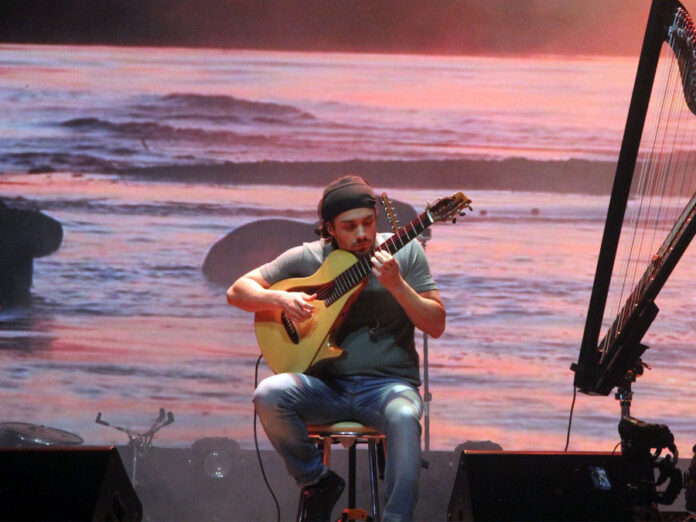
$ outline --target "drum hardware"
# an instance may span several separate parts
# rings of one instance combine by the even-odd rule
[[[155,434],[164,427],[174,422],[174,416],[171,411],[165,412],[165,408],[160,408],[158,417],[154,421],[150,428],[145,432],[137,432],[128,428],[111,424],[103,420],[101,411],[98,413],[95,422],[102,425],[110,427],[127,434],[129,440],[128,447],[131,452],[131,480],[134,486],[138,484],[137,479],[137,466],[138,460],[145,456],[146,453],[152,445]]]
[[[55,428],[22,422],[4,422],[0,424],[0,447],[5,448],[48,447],[56,447],[80,445],[84,442],[83,438],[75,434]]]

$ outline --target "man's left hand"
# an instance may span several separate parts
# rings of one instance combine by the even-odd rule
[[[388,251],[376,251],[371,259],[373,265],[372,272],[386,289],[391,290],[395,290],[402,284],[403,280],[400,273],[398,263]]]

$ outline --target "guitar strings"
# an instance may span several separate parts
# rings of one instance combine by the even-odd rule
[[[369,254],[361,258],[355,263],[335,277],[332,283],[329,283],[321,287],[317,292],[317,298],[326,301],[327,306],[338,300],[341,296],[361,282],[369,273],[372,267],[370,258],[376,250],[372,250]],[[376,248],[377,251],[387,251],[393,254],[419,234],[417,227],[423,230],[432,223],[426,211],[406,225],[397,233],[391,236]]]

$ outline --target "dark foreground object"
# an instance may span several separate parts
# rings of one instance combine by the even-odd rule
[[[604,521],[628,521],[634,519],[628,484],[630,480],[620,454],[580,452],[487,452],[466,450],[461,456],[458,471],[448,509],[448,520],[469,521],[579,521],[583,520]]]
[[[31,521],[137,521],[142,519],[142,506],[129,480],[117,450],[112,447],[77,447],[73,448],[29,448],[0,450],[0,520]]]
[[[30,292],[33,276],[33,259],[51,254],[60,247],[63,237],[62,225],[52,218],[38,211],[32,210],[11,208],[0,199],[0,307],[23,305],[28,303],[30,299]]]

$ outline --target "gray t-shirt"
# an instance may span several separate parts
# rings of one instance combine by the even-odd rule
[[[384,288],[371,272],[366,287],[351,307],[348,314],[336,336],[336,344],[346,351],[344,355],[321,366],[320,374],[339,375],[389,376],[401,378],[416,386],[420,385],[419,360],[414,341],[414,325],[389,291]],[[260,268],[261,274],[268,283],[273,284],[283,279],[309,276],[318,270],[323,261],[334,248],[330,241],[319,240],[290,249]],[[398,263],[402,277],[418,293],[438,289],[430,273],[426,257],[422,247],[417,241],[411,241],[398,251],[394,256]],[[389,238],[390,234],[379,234],[381,239]]]

